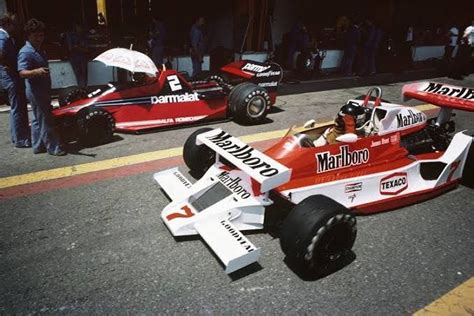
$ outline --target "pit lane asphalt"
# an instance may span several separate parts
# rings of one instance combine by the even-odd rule
[[[305,313],[330,315],[351,314],[405,314],[415,312],[474,275],[474,220],[472,214],[474,207],[473,190],[462,186],[446,194],[429,201],[391,212],[358,218],[358,235],[354,250],[357,258],[347,267],[323,279],[313,280],[302,278],[285,264],[278,240],[263,232],[248,235],[250,240],[264,251],[258,264],[229,277],[200,239],[175,241],[159,218],[160,211],[169,201],[152,181],[152,173],[147,173],[0,201],[0,313],[116,313],[127,311],[134,313],[197,313],[296,314]],[[94,148],[83,149],[77,154],[60,157],[33,155],[31,151],[11,148],[6,130],[8,126],[8,115],[0,115],[1,125],[0,146],[2,162],[0,177],[9,176],[180,146],[195,127],[143,135],[119,135],[120,141]],[[278,99],[278,103],[283,111],[270,114],[271,122],[259,126],[243,127],[231,122],[213,124],[237,136],[282,129],[314,117],[318,120],[329,120],[347,99],[365,93],[368,87],[285,96]],[[399,101],[401,84],[383,86],[385,99]],[[474,115],[457,112],[458,129],[473,128]],[[474,87],[474,76],[460,82],[442,78],[438,81]]]

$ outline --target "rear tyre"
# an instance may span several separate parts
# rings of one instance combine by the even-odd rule
[[[110,113],[103,109],[91,106],[89,106],[80,111],[77,116],[77,124],[79,136],[79,141],[83,144],[89,146],[94,146],[109,142],[112,138],[115,127],[115,121],[113,117]]]
[[[58,96],[58,102],[60,107],[67,105],[73,102],[78,100],[87,98],[88,95],[86,90],[84,88],[80,88],[76,86],[72,86],[70,87],[64,88],[59,91]]]
[[[462,184],[470,188],[474,188],[474,141],[473,139],[473,143],[471,143],[467,156],[463,171],[461,182],[461,184]]]
[[[205,145],[197,145],[196,142],[197,135],[213,130],[212,128],[201,128],[196,131],[189,136],[184,145],[183,150],[183,158],[186,165],[190,170],[192,175],[197,178],[201,178],[210,167],[214,164],[216,155],[215,152]]]
[[[265,118],[268,112],[270,104],[270,96],[266,90],[253,83],[245,82],[234,87],[229,96],[229,104],[230,110],[236,122],[246,125],[257,124],[262,122]]]
[[[348,211],[344,206],[327,197],[320,195],[315,195],[307,198],[295,206],[284,221],[281,229],[280,238],[280,244],[283,251],[288,258],[303,266],[303,268],[319,275],[326,275],[339,268],[351,251],[354,244],[357,232],[355,216]]]

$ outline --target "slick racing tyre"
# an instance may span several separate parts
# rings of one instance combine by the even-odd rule
[[[306,269],[320,275],[326,275],[337,269],[340,264],[351,251],[357,233],[355,216],[348,211],[344,206],[327,197],[320,195],[315,195],[307,198],[295,206],[284,221],[281,229],[280,238],[280,244],[283,251],[289,259],[299,263]]]
[[[469,149],[464,167],[462,176],[461,183],[462,184],[470,188],[474,188],[474,139],[471,144]]]
[[[72,86],[60,90],[59,93],[58,98],[58,102],[60,107],[67,105],[73,102],[78,100],[87,98],[88,95],[86,90],[82,88],[80,88],[76,86]]]
[[[268,112],[270,104],[270,96],[266,90],[253,83],[246,82],[240,84],[233,88],[233,89],[229,95],[229,103],[230,111],[235,120],[239,123],[247,125],[256,124],[262,122],[266,116]]]
[[[216,158],[215,152],[205,145],[196,145],[196,139],[198,135],[209,131],[214,130],[211,128],[201,128],[196,131],[189,136],[184,145],[183,150],[183,159],[186,165],[190,170],[193,176],[197,178],[201,178],[209,168],[210,166],[214,164]]]
[[[77,124],[79,140],[83,145],[94,146],[99,145],[107,142],[111,140],[115,127],[115,121],[111,114],[105,110],[97,107],[89,106],[78,112],[77,119]]]

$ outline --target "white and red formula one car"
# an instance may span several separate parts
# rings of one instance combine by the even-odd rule
[[[333,144],[321,144],[318,140],[331,125],[290,129],[286,136],[262,153],[219,129],[201,129],[190,136],[184,147],[184,159],[193,174],[204,174],[194,185],[176,168],[156,173],[154,177],[172,201],[162,212],[162,219],[174,236],[200,235],[225,265],[226,272],[230,273],[258,260],[260,252],[240,231],[263,229],[266,209],[277,199],[289,202],[292,208],[281,225],[280,238],[281,247],[288,258],[301,263],[306,267],[326,269],[350,253],[356,237],[356,214],[370,214],[399,207],[431,198],[453,188],[461,181],[473,186],[474,156],[473,136],[465,131],[455,133],[451,113],[453,109],[474,111],[474,89],[456,87],[439,83],[423,82],[404,86],[402,95],[432,103],[442,108],[437,118],[428,120],[426,114],[414,108],[382,101],[380,88],[372,89],[379,92],[376,100],[369,98],[371,90],[365,100],[349,100],[363,108],[367,116],[366,121],[359,129],[357,134],[343,135]]]

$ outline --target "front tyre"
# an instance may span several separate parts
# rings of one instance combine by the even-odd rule
[[[79,141],[83,144],[89,146],[94,146],[109,142],[112,138],[115,127],[115,121],[113,117],[110,113],[103,109],[91,106],[89,106],[79,111],[77,118],[77,122]]]
[[[229,96],[229,105],[231,113],[237,122],[246,125],[257,124],[262,122],[265,118],[268,112],[270,104],[270,96],[266,90],[253,83],[246,82],[238,85],[234,88]]]
[[[210,167],[214,164],[216,156],[214,150],[213,152],[210,148],[203,144],[198,146],[196,143],[196,139],[198,135],[209,131],[214,130],[211,128],[201,128],[196,131],[189,136],[184,145],[183,150],[183,159],[186,165],[190,170],[193,176],[197,178],[201,178]]]
[[[344,206],[329,198],[321,195],[315,195],[307,198],[295,206],[284,221],[281,229],[280,240],[280,244],[283,251],[288,258],[300,264],[306,269],[321,275],[326,275],[337,269],[350,253],[355,241],[357,232],[355,216],[348,211]]]

